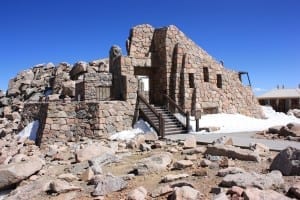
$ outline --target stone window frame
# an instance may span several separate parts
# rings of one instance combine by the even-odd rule
[[[190,88],[195,88],[195,78],[194,73],[188,73],[189,87]]]
[[[203,78],[204,82],[209,82],[209,71],[208,67],[203,67]]]
[[[222,74],[217,74],[217,86],[218,88],[222,88]]]

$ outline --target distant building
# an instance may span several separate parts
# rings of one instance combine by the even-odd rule
[[[288,110],[293,109],[300,109],[300,85],[298,88],[292,89],[281,88],[277,87],[277,89],[274,89],[263,94],[257,97],[260,104],[263,105],[268,105],[272,106],[275,111],[280,112],[288,112]]]

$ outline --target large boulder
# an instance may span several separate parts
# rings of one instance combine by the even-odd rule
[[[72,80],[78,79],[77,78],[78,76],[82,74],[87,72],[88,63],[82,61],[78,61],[80,62],[75,63],[73,67],[70,72],[70,76]]]
[[[284,184],[284,180],[280,171],[272,171],[271,173],[265,174],[259,174],[255,172],[248,172],[232,174],[229,174],[225,176],[220,184],[221,186],[226,187],[239,186],[244,188],[251,187],[256,187],[260,189],[266,189],[279,188]]]
[[[163,153],[158,153],[151,156],[147,158],[145,158],[139,161],[134,168],[134,171],[136,171],[138,175],[142,175],[159,171],[166,170],[167,166],[172,162],[172,154],[165,152],[161,152]]]
[[[280,170],[284,176],[285,175],[289,176],[292,175],[300,175],[300,149],[297,149],[292,147],[288,147],[280,152],[274,159],[270,166],[270,169],[273,170]]]
[[[0,168],[0,190],[4,188],[8,188],[10,186],[20,182],[21,181],[27,178],[41,169],[43,165],[44,164],[42,160],[36,157],[32,157],[25,161],[24,162],[14,163],[6,165],[1,165]]]
[[[126,187],[127,186],[127,182],[122,179],[122,178],[111,175],[97,175],[95,178],[94,183],[96,183],[96,188],[95,188],[93,193],[91,194],[94,196],[103,196],[109,193],[119,191]]]
[[[259,162],[260,161],[260,157],[258,153],[250,150],[243,149],[229,145],[217,144],[213,145],[208,145],[205,154],[210,154],[214,156],[224,156],[235,159],[250,161],[255,161]]]
[[[75,95],[75,85],[76,85],[75,81],[73,81],[69,80],[71,81],[66,81],[62,83],[62,95],[68,96],[70,97],[74,97]]]
[[[76,152],[76,160],[77,162],[81,162],[92,159],[93,158],[98,157],[105,154],[115,154],[115,151],[113,149],[103,146],[99,144],[92,144]]]

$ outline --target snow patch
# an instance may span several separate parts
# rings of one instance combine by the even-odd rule
[[[287,115],[284,113],[280,113],[273,110],[272,107],[266,106],[262,106],[262,110],[266,117],[266,119],[260,119],[248,117],[240,114],[223,114],[225,113],[217,114],[211,114],[202,116],[199,122],[200,127],[218,127],[221,129],[212,133],[225,133],[244,132],[261,131],[266,130],[270,127],[275,126],[284,126],[289,123],[300,123],[300,119],[296,118],[295,116]],[[191,119],[191,125],[194,132],[196,123],[194,119]]]
[[[134,129],[130,130],[127,130],[116,133],[111,136],[110,137],[111,140],[123,140],[128,141],[132,139],[138,135],[139,134],[148,134],[146,133],[154,131],[148,123],[143,120],[138,120],[134,125]]]
[[[30,138],[28,139],[33,140],[35,141],[37,137],[37,133],[39,126],[39,121],[37,120],[35,121],[34,121],[28,124],[22,131],[18,133],[18,137],[19,139],[24,138]]]

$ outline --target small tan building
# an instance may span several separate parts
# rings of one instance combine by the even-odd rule
[[[272,106],[275,111],[280,112],[287,112],[291,109],[300,109],[300,88],[290,89],[282,88],[278,88],[267,92],[257,97],[261,105],[268,105]]]

